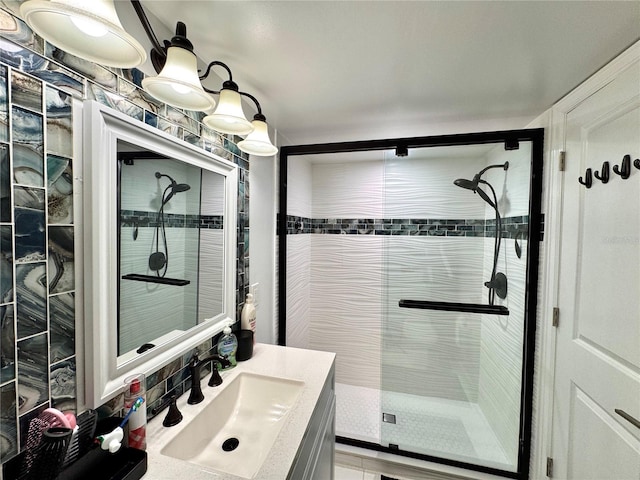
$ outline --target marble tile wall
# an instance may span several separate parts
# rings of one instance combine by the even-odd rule
[[[238,240],[237,309],[241,309],[249,284],[249,161],[236,146],[237,138],[223,136],[202,126],[200,114],[173,108],[158,102],[141,89],[142,71],[109,69],[74,57],[52,46],[36,35],[15,14],[20,2],[1,1],[0,6],[0,325],[0,461],[4,463],[17,454],[24,443],[29,421],[49,406],[77,413],[75,325],[82,320],[75,315],[76,276],[74,252],[76,219],[73,210],[73,136],[72,99],[93,99],[239,165],[237,236]],[[187,375],[188,353],[167,365],[147,378],[148,410],[154,407],[168,391],[183,392]],[[124,406],[120,395],[99,409],[102,415],[118,414]],[[200,350],[210,350],[210,341],[200,346]],[[211,218],[209,223],[215,228],[216,218]]]

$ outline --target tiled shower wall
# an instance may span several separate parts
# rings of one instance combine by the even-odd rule
[[[15,16],[19,2],[0,2],[0,137],[0,319],[2,328],[0,340],[0,459],[3,463],[18,453],[25,440],[28,423],[45,408],[52,406],[77,413],[76,362],[75,325],[84,320],[75,313],[75,283],[83,274],[74,270],[74,243],[83,241],[74,234],[79,221],[72,209],[74,155],[71,99],[92,99],[125,113],[131,117],[236,163],[239,167],[238,214],[237,304],[240,309],[248,289],[249,193],[248,158],[237,149],[234,138],[227,138],[203,127],[199,114],[182,111],[162,104],[145,94],[139,86],[143,75],[139,70],[112,70],[74,57],[46,43]],[[175,360],[147,378],[147,403],[149,411],[168,390],[183,391],[189,354]],[[99,409],[107,415],[122,409],[124,400],[120,396]],[[210,341],[202,348],[211,348]]]
[[[480,315],[398,308],[400,298],[477,303],[486,303],[485,278],[491,270],[495,223],[493,211],[474,193],[454,186],[454,178],[470,178],[484,166],[506,160],[496,157],[443,159],[406,157],[348,163],[311,163],[301,156],[288,160],[288,278],[287,345],[337,352],[337,381],[346,384],[476,403],[487,409],[489,420],[511,445],[512,416],[519,413],[519,405],[501,418],[492,390],[496,383],[507,382],[504,387],[519,394],[519,383],[514,389],[515,373],[520,366],[521,350],[513,356],[521,342],[521,322],[524,294],[524,257],[513,264],[516,232],[526,231],[528,208],[528,174],[530,150],[524,148],[517,154],[508,151],[509,159],[526,163],[526,173],[515,167],[508,172],[496,169],[493,177],[486,175],[497,188],[505,221],[500,270],[511,276],[508,306],[519,319],[507,325],[491,325],[495,318],[482,319]],[[501,342],[508,346],[508,358],[494,358],[501,353]],[[511,362],[507,371],[501,374],[501,360]],[[505,408],[512,409],[511,400]]]

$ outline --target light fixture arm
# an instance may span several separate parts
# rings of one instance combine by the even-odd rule
[[[261,106],[257,99],[252,95],[246,92],[240,92],[239,91],[240,95],[245,96],[249,98],[255,103],[257,110],[257,114],[254,115],[254,120],[259,120],[264,122],[266,121],[266,117],[262,114]]]
[[[130,0],[132,5],[147,36],[152,45],[151,55],[150,55],[153,66],[157,74],[161,71],[166,61],[166,50],[170,43],[165,40],[164,42],[164,46],[160,43],[152,28],[147,16],[138,0]]]

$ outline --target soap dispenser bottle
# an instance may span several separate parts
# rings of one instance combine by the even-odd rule
[[[233,333],[230,324],[227,324],[223,331],[223,336],[219,340],[217,345],[217,349],[218,355],[227,357],[232,366],[226,368],[232,368],[236,366],[236,358],[235,358],[238,345],[237,339]]]
[[[253,294],[248,293],[246,297],[245,303],[241,313],[241,330],[251,330],[253,333],[253,342],[255,345],[256,321],[256,311]]]

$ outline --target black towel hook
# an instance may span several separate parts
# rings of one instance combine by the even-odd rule
[[[594,172],[593,175],[604,184],[608,183],[610,176],[610,169],[609,162],[605,161],[602,166],[601,173],[597,171]]]
[[[592,184],[592,170],[591,168],[587,168],[585,174],[584,179],[584,181],[582,176],[578,178],[579,183],[585,186],[586,186],[587,189],[591,188]]]
[[[616,174],[620,175],[622,179],[628,179],[630,175],[631,169],[630,170],[631,164],[631,155],[625,155],[621,163],[620,168],[616,165],[613,166],[613,170]]]
[[[640,169],[640,159],[635,159],[633,163],[634,166],[638,169]]]

